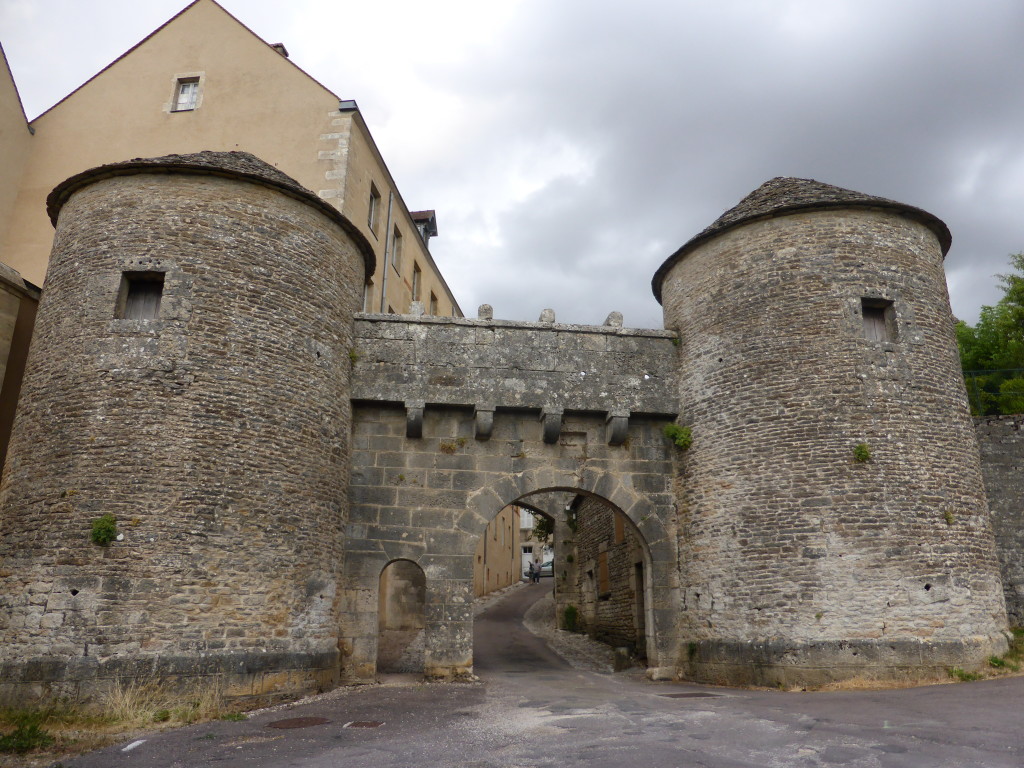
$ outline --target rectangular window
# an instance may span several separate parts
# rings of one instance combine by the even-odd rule
[[[421,270],[417,263],[414,261],[412,284],[412,301],[420,301],[421,275]]]
[[[861,304],[862,308],[863,330],[864,337],[872,341],[887,342],[895,342],[895,318],[893,306],[893,302],[888,300],[871,298],[862,298]]]
[[[173,111],[190,111],[196,109],[199,89],[199,78],[195,77],[178,79]]]
[[[368,225],[371,231],[376,234],[380,213],[381,196],[375,185],[371,181],[369,202],[368,221]]]
[[[115,317],[123,319],[142,320],[158,318],[164,282],[164,272],[123,272],[121,286]]]
[[[438,305],[438,301],[436,295],[432,292],[430,293],[429,310],[428,314],[433,315],[437,315]]]
[[[403,242],[402,241],[402,236],[396,225],[392,233],[391,254],[391,263],[396,271],[400,271],[401,259]]]
[[[365,282],[364,289],[363,311],[368,313],[372,311],[372,306],[373,282],[371,278]]]
[[[624,521],[622,515],[616,512],[614,515],[614,541],[616,544],[624,542],[625,538],[625,534]]]

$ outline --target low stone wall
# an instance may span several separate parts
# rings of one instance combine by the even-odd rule
[[[989,416],[975,421],[980,447],[983,473],[996,541],[1009,620],[1012,626],[1024,626],[1024,429],[1024,415]]]

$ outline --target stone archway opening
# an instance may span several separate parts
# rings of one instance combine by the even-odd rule
[[[377,672],[382,673],[420,673],[424,672],[425,648],[425,635],[426,576],[421,567],[411,560],[399,559],[390,562],[380,571],[378,593],[378,623]]]
[[[536,559],[535,551],[544,552],[538,564],[545,566],[541,578],[545,582],[550,575],[553,591],[550,620],[557,629],[582,633],[617,650],[616,663],[647,665],[649,659],[655,660],[652,608],[649,598],[651,583],[651,553],[644,535],[622,510],[601,496],[570,488],[552,488],[525,494],[504,510],[517,509],[520,515],[551,523],[534,528],[551,531],[546,541],[535,536],[520,539],[520,549],[531,548],[530,555],[523,555],[524,569],[527,556]],[[494,537],[489,525],[484,538]]]

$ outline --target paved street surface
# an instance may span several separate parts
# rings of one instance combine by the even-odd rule
[[[800,766],[952,767],[1019,768],[1024,765],[1024,678],[879,692],[791,693],[710,688],[684,684],[644,682],[637,674],[603,675],[575,670],[523,627],[519,617],[551,587],[546,584],[515,589],[479,616],[476,626],[476,670],[481,683],[453,685],[407,683],[344,689],[296,706],[265,711],[244,722],[219,721],[152,735],[126,752],[129,742],[63,763],[69,768],[192,768],[199,766],[262,768],[386,768],[390,767],[529,768],[580,766],[618,768],[635,764],[647,768],[760,768]],[[318,718],[328,721],[291,729],[269,728],[270,723],[297,718]]]

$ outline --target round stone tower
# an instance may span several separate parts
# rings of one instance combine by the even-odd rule
[[[944,674],[949,667],[973,667],[1006,648],[1006,617],[974,431],[961,376],[943,268],[951,236],[942,221],[917,208],[803,179],[779,178],[767,182],[672,255],[654,276],[654,292],[664,306],[666,327],[679,330],[681,419],[693,429],[693,444],[682,460],[677,492],[681,515],[681,670],[692,679],[738,684],[811,684],[858,676],[890,679]]]
[[[89,170],[62,183],[47,200],[56,235],[0,495],[0,698],[7,701],[96,690],[115,678],[169,678],[217,684],[230,696],[277,696],[328,686],[337,678],[340,613],[337,595],[347,508],[352,325],[374,257],[368,243],[340,213],[290,178],[247,153],[205,153],[129,161]],[[105,547],[92,541],[108,514],[116,521],[117,538]]]

